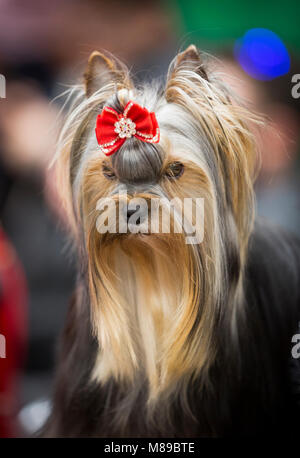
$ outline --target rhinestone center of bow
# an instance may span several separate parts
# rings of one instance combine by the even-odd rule
[[[133,136],[136,132],[136,125],[130,118],[126,118],[122,117],[119,121],[115,122],[114,127],[115,125],[115,129],[114,131],[118,134],[120,138],[129,138]]]

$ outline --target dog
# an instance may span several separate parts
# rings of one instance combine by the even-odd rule
[[[272,434],[294,434],[300,422],[300,360],[291,356],[292,338],[298,331],[300,296],[300,244],[296,238],[255,218],[253,183],[257,171],[258,153],[251,126],[262,122],[238,102],[213,69],[208,59],[192,44],[172,61],[165,81],[135,86],[126,67],[110,55],[94,52],[90,57],[82,85],[71,92],[75,97],[61,132],[56,160],[59,188],[78,260],[77,286],[70,305],[60,347],[52,412],[44,431],[45,437],[236,437]],[[164,203],[151,218],[149,207],[152,201]],[[182,221],[178,202],[190,199]],[[162,216],[170,221],[170,231],[162,230]],[[195,216],[202,203],[203,219]],[[128,223],[126,230],[116,230],[124,221]],[[140,204],[130,208],[135,198]],[[150,220],[157,230],[149,230]]]

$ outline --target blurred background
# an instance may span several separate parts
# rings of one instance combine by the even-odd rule
[[[52,101],[71,84],[79,82],[89,55],[93,50],[107,50],[126,62],[139,80],[162,76],[166,71],[170,61],[178,51],[192,43],[217,57],[215,64],[223,77],[253,109],[264,114],[270,121],[258,139],[262,153],[261,171],[256,184],[258,214],[300,235],[300,89],[295,84],[300,81],[300,1],[253,0],[249,1],[227,0],[216,2],[205,0],[122,0],[0,0],[0,72],[6,79],[6,92],[1,86],[0,101],[0,333],[6,338],[6,348],[1,350],[0,367],[0,437],[30,436],[41,424],[49,409],[48,400],[51,394],[56,347],[74,282],[74,261],[65,248],[64,218],[57,203],[53,174],[48,165],[54,153],[56,133],[54,128],[60,106],[60,100]]]

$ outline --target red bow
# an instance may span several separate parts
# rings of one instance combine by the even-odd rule
[[[129,101],[125,107],[123,113],[119,114],[112,108],[107,106],[104,107],[100,115],[97,116],[96,127],[95,131],[98,143],[103,153],[108,156],[114,153],[122,146],[126,139],[133,136],[145,142],[152,143],[158,143],[160,136],[159,127],[154,113],[131,101]]]

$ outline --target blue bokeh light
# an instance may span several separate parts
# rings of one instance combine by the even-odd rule
[[[247,31],[244,36],[237,40],[234,47],[234,53],[235,57],[245,72],[255,79],[266,81],[276,78],[288,72],[290,68],[290,59],[289,54],[284,44],[278,36],[273,32],[267,29],[261,28],[255,28]]]

